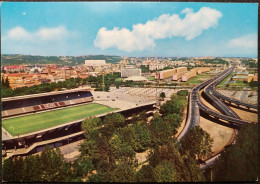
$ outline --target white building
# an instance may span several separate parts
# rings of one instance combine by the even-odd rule
[[[106,61],[104,60],[85,60],[85,65],[90,66],[95,66],[106,65]]]
[[[130,77],[133,76],[141,76],[141,69],[135,68],[123,68],[121,71],[121,77],[124,78]]]

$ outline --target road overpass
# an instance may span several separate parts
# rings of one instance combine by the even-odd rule
[[[199,110],[203,111],[204,112],[217,119],[219,119],[227,121],[233,125],[237,128],[238,128],[245,125],[251,123],[240,119],[240,117],[232,110],[228,107],[221,101],[213,95],[214,87],[225,78],[232,72],[234,68],[230,68],[202,83],[196,86],[190,91],[189,98],[189,104],[188,115],[186,123],[184,128],[177,138],[178,141],[180,142],[182,138],[184,138],[192,127],[199,125],[199,121],[200,115]],[[205,88],[204,90],[207,96],[217,105],[221,112],[225,113],[224,114],[220,114],[212,110],[208,107],[201,101],[199,93],[203,88]],[[205,161],[205,163],[200,165],[200,168],[204,170],[205,169],[210,166],[218,159],[220,154],[218,154]],[[238,102],[241,104],[243,103]],[[229,97],[224,97],[227,98]],[[231,100],[233,99],[228,99]]]

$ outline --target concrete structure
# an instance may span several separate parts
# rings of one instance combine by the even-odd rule
[[[104,60],[85,60],[85,65],[90,66],[95,66],[106,65],[106,61]]]
[[[248,81],[248,76],[236,76],[238,75],[234,76],[233,75],[232,80],[237,81]]]
[[[173,80],[175,80],[175,81],[181,78],[184,73],[187,72],[187,67],[178,67],[180,68],[176,68],[176,73],[177,74],[173,75]]]
[[[182,77],[182,81],[186,82],[187,80],[191,78],[197,76],[195,75],[200,74],[204,72],[209,72],[210,70],[210,68],[208,67],[198,67],[193,69],[192,69],[189,71],[184,73]]]
[[[249,72],[247,71],[240,71],[236,73],[236,76],[248,76]]]
[[[141,82],[146,82],[149,80],[144,77],[140,76],[131,76],[133,77],[129,77],[125,79],[124,80],[124,81],[128,81]]]
[[[121,77],[124,78],[135,76],[141,76],[141,69],[135,68],[123,68],[121,71]]]
[[[71,122],[70,122],[46,129],[22,135],[12,137],[8,137],[6,131],[4,131],[5,137],[2,135],[3,142],[3,146],[5,151],[6,158],[14,156],[32,154],[43,150],[47,144],[52,148],[62,146],[60,145],[68,144],[72,139],[77,140],[84,139],[84,133],[81,129],[81,122],[86,118],[84,118]],[[95,99],[95,103],[107,105],[113,108],[120,108],[112,112],[119,112],[127,118],[143,110],[149,111],[153,111],[155,107],[156,101],[143,97],[129,95],[121,92],[92,92]],[[98,117],[103,117],[108,113],[106,113],[95,116]],[[24,99],[24,95],[19,97],[14,97],[17,99]],[[34,94],[36,95],[31,95],[31,97],[40,96],[43,94]],[[67,92],[64,91],[54,93],[59,93],[63,94]],[[28,94],[25,100],[31,98]],[[78,89],[68,91],[70,92],[80,90]],[[13,98],[4,99],[9,101]]]
[[[176,75],[176,68],[172,69],[170,69],[156,72],[155,74],[155,78],[158,79],[164,79],[172,77],[175,73]]]
[[[187,80],[191,78],[196,76],[196,71],[195,70],[191,70],[187,72],[182,76],[182,81],[186,82]]]
[[[247,82],[249,83],[253,80],[254,76],[254,74],[250,74],[249,73]]]

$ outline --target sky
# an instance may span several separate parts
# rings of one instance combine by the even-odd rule
[[[203,56],[224,57],[257,57],[258,15],[258,3],[202,3],[192,2],[188,3],[184,2],[124,2],[3,2],[1,5],[1,50],[2,54],[29,54],[47,56],[70,56],[93,55],[111,55],[137,57],[199,57]]]

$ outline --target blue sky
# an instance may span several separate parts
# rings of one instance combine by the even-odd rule
[[[254,3],[207,3],[145,2],[57,2],[5,2],[1,4],[1,46],[2,54],[26,54],[63,56],[94,55],[98,54],[128,56],[161,56],[165,57],[184,56],[188,57],[207,56],[238,57],[257,57],[258,4]]]

